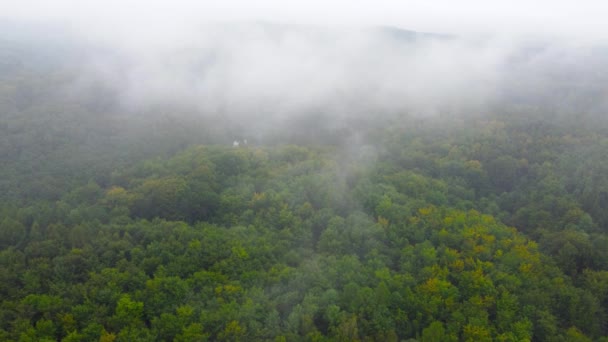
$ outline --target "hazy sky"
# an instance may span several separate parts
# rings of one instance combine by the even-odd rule
[[[220,21],[259,20],[301,24],[357,26],[378,25],[393,25],[408,29],[460,34],[464,33],[487,34],[491,33],[542,36],[566,36],[577,39],[608,39],[608,20],[604,17],[608,11],[608,2],[600,0],[511,0],[507,1],[483,0],[429,0],[423,1],[391,0],[236,0],[199,1],[177,0],[170,1],[150,0],[100,0],[96,1],[80,0],[5,0],[0,2],[0,16],[7,18],[55,20],[68,23],[78,28],[105,35],[127,34],[134,35],[144,32],[179,32],[201,22]]]
[[[242,118],[246,115],[285,118],[295,114],[324,110],[337,117],[361,113],[410,111],[425,114],[481,108],[501,97],[511,88],[531,93],[546,89],[552,94],[553,80],[546,77],[559,71],[569,79],[580,69],[589,68],[582,80],[591,83],[587,76],[598,74],[592,62],[600,59],[591,47],[599,42],[608,42],[608,6],[599,1],[527,0],[496,1],[492,0],[429,0],[425,1],[389,0],[223,0],[213,1],[108,0],[98,1],[76,0],[0,0],[0,18],[59,23],[70,27],[95,44],[99,39],[110,48],[101,53],[94,49],[79,67],[79,80],[73,88],[78,89],[91,80],[100,80],[117,91],[123,104],[137,110],[157,105],[187,105],[206,113],[227,113]],[[458,39],[428,39],[405,44],[389,34],[380,35],[374,30],[359,29],[376,25],[393,26],[411,30],[450,34]],[[256,21],[301,25],[296,27],[277,25],[275,30],[267,30]],[[530,40],[544,49],[527,49]],[[536,38],[560,38],[537,44]],[[227,21],[230,25],[214,25]]]

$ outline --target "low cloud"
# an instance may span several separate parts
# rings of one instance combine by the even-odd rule
[[[323,3],[315,1],[289,3],[267,0],[255,3],[233,0],[222,2],[105,1],[92,3],[63,0],[51,3],[25,0],[19,3],[0,5],[4,17],[37,25],[51,22],[68,29],[80,45],[82,58],[69,67],[77,78],[67,89],[75,95],[92,83],[100,83],[114,95],[124,113],[163,111],[217,117],[252,128],[278,126],[285,121],[296,122],[303,116],[327,119],[323,124],[339,126],[342,119],[402,113],[420,116],[481,112],[506,99],[512,103],[542,100],[542,104],[568,101],[581,107],[580,94],[604,94],[603,82],[597,71],[605,68],[606,50],[598,49],[606,27],[595,2],[576,7],[560,1],[527,3],[520,1],[498,6],[479,1],[467,0],[456,7],[443,1],[404,4],[386,0],[372,3],[364,1]],[[597,107],[606,105],[592,96],[584,101]]]
[[[443,109],[483,105],[492,100],[503,78],[502,67],[511,54],[512,44],[507,42],[470,40],[449,36],[423,34],[387,27],[363,29],[336,29],[263,23],[243,23],[232,25],[215,25],[203,27],[192,40],[167,45],[125,46],[110,55],[95,55],[84,65],[83,76],[106,80],[106,84],[119,90],[121,102],[131,109],[176,104],[186,105],[203,113],[228,113],[242,117],[284,118],[291,115],[321,111],[330,112],[336,116],[378,111],[410,111],[420,114],[435,113]]]

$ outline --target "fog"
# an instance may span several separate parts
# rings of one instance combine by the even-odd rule
[[[81,2],[63,0],[51,3],[31,1],[0,5],[3,21],[8,22],[2,34],[4,40],[26,42],[35,53],[41,46],[72,74],[70,81],[56,86],[69,98],[86,98],[108,96],[123,115],[180,114],[213,119],[243,128],[249,136],[260,136],[277,129],[302,125],[303,120],[339,130],[348,120],[363,118],[367,121],[394,115],[425,117],[483,114],[504,104],[540,106],[547,110],[600,112],[607,104],[600,100],[606,89],[602,70],[606,70],[604,36],[608,29],[600,15],[601,4],[595,1],[575,6],[567,2],[543,1],[527,4],[522,1],[511,2],[509,6],[472,0],[463,2],[456,8],[442,1],[402,4],[387,0],[371,3],[338,1],[327,4],[317,1],[284,3],[276,1],[247,2],[234,0],[220,3],[194,2],[129,1]],[[92,96],[91,91],[100,87],[106,91]],[[66,41],[73,45],[64,52],[61,48]]]
[[[119,85],[122,102],[129,107],[178,103],[190,105],[205,113],[234,113],[279,118],[292,114],[320,110],[330,110],[338,116],[365,109],[388,111],[411,109],[417,112],[434,113],[443,104],[478,104],[492,97],[494,89],[502,77],[500,67],[508,56],[508,44],[502,45],[460,40],[450,37],[423,35],[391,28],[378,28],[336,31],[311,27],[289,26],[261,23],[249,23],[228,26],[210,27],[201,31],[196,40],[171,46],[124,47],[111,59],[100,56],[91,56],[82,74],[104,80],[109,85]]]
[[[0,4],[0,12],[4,18],[35,20],[50,20],[66,23],[89,33],[124,39],[135,36],[140,40],[145,38],[154,39],[171,36],[176,33],[180,35],[202,22],[215,22],[259,20],[295,24],[330,26],[364,26],[385,25],[396,26],[418,31],[448,32],[459,34],[504,34],[561,36],[579,39],[606,39],[608,24],[604,19],[605,3],[599,0],[584,0],[576,2],[561,0],[539,0],[534,2],[517,0],[507,2],[474,0],[459,1],[457,5],[447,0],[413,1],[378,0],[359,0],[355,1],[335,0],[330,2],[317,0],[295,0],[291,1],[263,0],[253,2],[243,0],[205,1],[180,0],[172,1],[150,0],[120,0],[97,1],[58,0],[52,2],[41,0],[23,0],[19,1],[6,1]]]
[[[387,340],[469,340],[608,341],[608,287],[608,22],[602,1],[388,0],[191,0],[0,0],[0,340],[166,340]]]

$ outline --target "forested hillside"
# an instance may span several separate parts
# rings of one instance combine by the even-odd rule
[[[46,64],[10,56],[23,54],[13,44],[3,43],[0,84],[0,341],[608,341],[608,133],[605,120],[597,113],[579,116],[547,111],[547,106],[516,101],[487,108],[486,114],[419,116],[412,112],[348,117],[338,125],[329,123],[323,113],[303,117],[284,123],[279,130],[257,134],[227,118],[187,115],[188,108],[152,107],[125,114],[112,91],[101,83],[79,81],[77,72],[48,57]]]

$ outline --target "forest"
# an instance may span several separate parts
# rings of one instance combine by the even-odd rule
[[[191,109],[159,105],[145,106],[126,115],[114,89],[103,83],[79,80],[78,54],[43,45],[31,50],[14,42],[0,41],[0,222],[0,341],[309,341],[608,341],[608,124],[604,112],[588,109],[603,93],[537,102],[515,96],[470,113],[419,116],[411,110],[382,115],[352,115],[335,124],[322,109],[283,121],[279,129],[257,134],[229,117],[185,115]],[[579,113],[567,106],[577,100]]]

